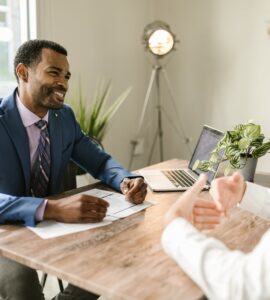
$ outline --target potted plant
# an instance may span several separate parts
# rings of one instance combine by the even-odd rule
[[[106,82],[105,80],[101,80],[98,84],[91,101],[89,106],[87,101],[82,92],[81,84],[79,81],[79,88],[78,95],[77,99],[73,100],[67,100],[67,103],[69,103],[73,109],[76,116],[76,118],[79,123],[82,130],[87,135],[94,138],[101,143],[104,136],[107,130],[107,127],[110,120],[114,115],[122,104],[127,98],[131,90],[131,87],[125,90],[119,97],[115,99],[109,107],[106,107],[106,105],[111,93],[112,87],[111,81]]]
[[[261,126],[250,122],[247,123],[236,125],[233,130],[227,131],[224,136],[211,153],[210,159],[207,161],[201,161],[197,160],[193,165],[193,169],[198,169],[206,172],[213,170],[213,166],[223,161],[228,161],[228,165],[223,172],[225,176],[229,175],[232,171],[241,170],[242,173],[246,180],[253,181],[253,179],[258,158],[266,154],[270,148],[270,141],[264,141],[265,137],[261,130]]]
[[[85,133],[87,135],[96,139],[101,143],[104,136],[106,132],[108,124],[110,120],[122,104],[125,101],[131,90],[131,86],[127,89],[116,99],[113,102],[108,108],[106,105],[111,93],[112,87],[111,81],[107,82],[103,80],[97,84],[96,92],[95,90],[90,106],[87,104],[86,99],[83,95],[80,83],[79,86],[79,101],[69,101],[74,111],[81,128]]]
[[[109,122],[114,115],[122,104],[127,98],[131,90],[131,87],[128,88],[115,99],[110,106],[106,105],[110,96],[112,88],[112,83],[109,81],[102,80],[98,82],[97,87],[93,95],[92,100],[89,105],[83,94],[80,79],[79,81],[77,96],[72,98],[73,100],[69,99],[68,98],[66,102],[72,107],[75,114],[76,118],[79,123],[81,128],[84,133],[102,148],[102,141],[107,131]],[[78,166],[71,162],[70,163],[64,181],[64,185],[66,190],[71,189],[76,187],[76,175],[81,175],[87,173],[82,169],[78,167]]]

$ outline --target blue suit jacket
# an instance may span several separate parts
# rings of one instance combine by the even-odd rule
[[[35,214],[37,209],[44,199],[38,198],[34,198],[30,196],[30,184],[31,170],[29,146],[27,133],[24,127],[17,108],[15,99],[16,89],[13,94],[7,97],[3,98],[0,104],[0,139],[1,143],[0,148],[0,223],[4,223],[8,221],[18,221],[23,223],[28,226],[35,226]],[[134,177],[131,173],[121,167],[119,163],[111,158],[108,154],[98,148],[88,137],[83,134],[71,108],[66,105],[59,110],[49,110],[49,129],[51,148],[51,170],[49,188],[49,195],[63,192],[62,181],[63,176],[70,158],[89,172],[92,176],[101,180],[113,188],[119,190],[120,182],[126,177]]]

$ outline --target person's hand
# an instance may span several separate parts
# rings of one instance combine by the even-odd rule
[[[135,204],[138,204],[142,203],[145,199],[147,192],[147,186],[142,177],[138,177],[136,178],[124,178],[120,186],[121,191],[125,196],[127,200]]]
[[[44,219],[49,221],[49,219],[61,222],[68,223],[93,223],[102,221],[106,215],[107,209],[109,203],[99,198],[93,196],[81,194],[79,195],[75,195],[57,200],[48,200],[44,213]]]
[[[196,183],[184,193],[180,196],[178,200],[173,204],[167,212],[165,216],[165,225],[167,225],[176,218],[180,217],[184,218],[193,224],[200,229],[208,229],[212,228],[219,223],[220,216],[220,212],[217,211],[214,203],[209,200],[204,199],[199,195],[201,191],[204,187],[206,183],[206,175],[201,175]]]
[[[246,188],[246,184],[243,178],[239,172],[235,172],[232,176],[219,178],[214,180],[211,185],[210,193],[216,205],[218,210],[223,211],[227,215],[228,210],[233,207],[237,205],[242,199]]]
[[[200,198],[198,198],[194,204],[191,217],[190,216],[190,221],[197,229],[202,230],[208,230],[213,229],[221,222],[221,218],[223,214],[218,210],[217,210],[215,202],[211,200]]]

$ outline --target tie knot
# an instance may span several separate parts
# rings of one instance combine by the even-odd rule
[[[47,126],[47,121],[43,120],[40,120],[34,124],[41,130],[44,130]]]

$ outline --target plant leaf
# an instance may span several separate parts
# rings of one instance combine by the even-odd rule
[[[253,151],[253,155],[252,156],[256,158],[258,158],[266,154],[270,149],[270,142],[267,142],[265,143]]]
[[[87,101],[83,94],[81,82],[79,78],[77,97],[77,102],[72,101],[67,99],[67,102],[70,103],[74,110],[76,118],[80,125],[82,131],[86,134],[94,137],[101,142],[105,134],[108,127],[108,123],[117,111],[122,104],[127,98],[131,90],[131,87],[126,90],[107,108],[106,107],[112,88],[111,80],[106,82],[105,80],[100,80],[97,85],[94,94],[92,98],[91,105],[88,105]]]
[[[114,102],[109,108],[105,114],[104,113],[104,117],[107,121],[108,122],[113,116],[125,100],[129,94],[132,88],[130,87],[122,93]]]
[[[243,136],[251,139],[255,139],[259,137],[261,133],[261,129],[260,125],[257,125],[252,123],[248,123],[245,128],[243,132]]]
[[[239,147],[239,149],[244,150],[242,149],[246,149],[248,148],[250,144],[250,140],[246,137],[244,137],[240,139],[238,143]]]

